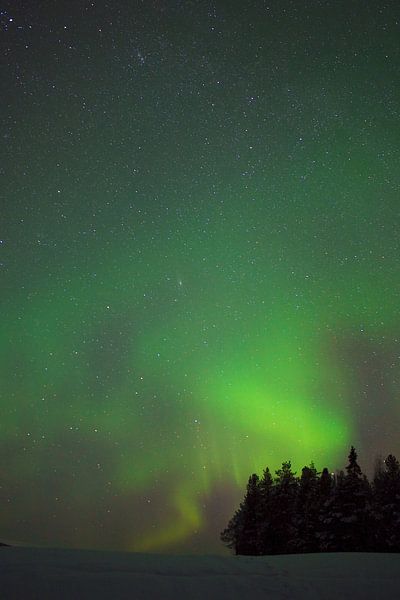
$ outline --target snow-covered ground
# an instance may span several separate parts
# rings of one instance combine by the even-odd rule
[[[150,555],[92,551],[3,547],[0,550],[0,598],[5,600],[24,599],[30,600],[95,599],[198,600],[275,599],[298,600],[347,600],[383,600],[400,598],[400,555],[388,554],[322,554],[261,557],[180,556]]]

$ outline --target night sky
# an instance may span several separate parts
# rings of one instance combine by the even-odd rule
[[[240,501],[249,474],[291,459],[296,471],[313,459],[319,469],[344,467],[350,444],[356,445],[363,470],[369,471],[377,454],[400,453],[400,148],[400,8],[397,1],[337,0],[250,0],[245,2],[193,0],[71,1],[3,2],[0,14],[1,63],[0,262],[1,291],[0,432],[0,539],[33,544],[157,552],[223,552],[218,536]]]

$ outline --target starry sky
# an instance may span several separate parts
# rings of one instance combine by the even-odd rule
[[[1,70],[0,255],[1,315],[0,408],[0,539],[34,544],[154,552],[224,552],[218,537],[240,500],[249,474],[291,459],[296,470],[311,462],[334,469],[344,466],[350,444],[356,445],[364,471],[371,468],[377,454],[400,453],[400,308],[400,215],[399,120],[400,8],[395,1],[339,0],[250,0],[246,2],[199,0],[65,1],[2,2],[0,13]]]

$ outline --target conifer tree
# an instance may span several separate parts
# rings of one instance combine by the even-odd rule
[[[239,508],[234,515],[230,520],[226,528],[221,532],[220,537],[221,541],[230,549],[234,550],[235,554],[238,554],[239,541],[241,537],[242,526],[243,516],[243,504],[242,502]]]
[[[295,535],[290,544],[290,549],[297,552],[316,552],[318,549],[318,543],[316,535],[319,507],[318,490],[318,477],[317,470],[312,462],[309,467],[303,467],[301,477],[299,482],[298,491],[296,499],[294,519],[295,531]]]
[[[346,472],[339,471],[333,477],[325,467],[319,477],[313,463],[302,469],[301,477],[297,478],[292,471],[290,461],[284,462],[273,479],[267,467],[261,480],[255,473],[249,478],[244,499],[221,535],[221,540],[238,554],[280,554],[292,552],[333,551],[367,551],[400,552],[400,463],[393,455],[389,455],[384,462],[380,461],[375,471],[372,488],[358,463],[356,449],[352,446],[350,450]]]
[[[268,467],[264,471],[263,476],[259,483],[260,497],[260,517],[259,540],[259,546],[260,554],[273,554],[275,549],[276,539],[273,523],[273,518],[274,484],[272,476]]]
[[[274,533],[274,545],[273,554],[282,554],[290,552],[290,544],[295,535],[294,514],[298,484],[295,474],[291,469],[291,461],[282,462],[282,468],[276,471],[275,487],[273,497],[273,516],[271,526]]]
[[[261,496],[259,486],[259,479],[258,475],[254,474],[249,477],[245,497],[239,509],[229,523],[227,528],[221,534],[221,539],[229,548],[233,548],[236,554],[249,555],[257,555],[261,553],[259,538],[261,501]]]
[[[325,467],[322,472],[318,482],[318,489],[319,503],[322,504],[328,499],[331,493],[333,484],[332,477],[327,468]]]
[[[327,549],[329,545],[330,533],[330,526],[329,509],[331,496],[333,492],[334,481],[326,466],[322,472],[318,482],[317,498],[318,504],[318,512],[316,522],[316,536],[319,551],[323,551]]]
[[[357,453],[354,447],[355,446],[351,446],[350,452],[348,457],[349,463],[346,467],[346,470],[349,477],[353,479],[360,477],[362,474],[361,469],[357,462]]]
[[[370,517],[370,487],[367,479],[363,476],[357,461],[357,453],[352,445],[349,456],[349,463],[346,468],[347,474],[339,473],[336,477],[335,485],[329,500],[326,504],[322,520],[325,527],[325,538],[321,549],[329,551],[363,551],[368,545],[368,537],[370,533],[369,521]]]
[[[374,540],[377,550],[389,552],[400,552],[400,465],[397,459],[393,455],[389,455],[384,462],[384,468],[375,473],[373,484],[373,504],[376,527]]]

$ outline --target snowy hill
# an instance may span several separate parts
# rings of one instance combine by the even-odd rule
[[[89,551],[5,547],[0,549],[0,598],[9,600],[20,599],[28,600],[65,599],[103,599],[178,600],[182,599],[231,600],[247,598],[257,599],[316,600],[341,600],[398,599],[400,595],[400,554],[318,554],[264,557],[168,556]]]

